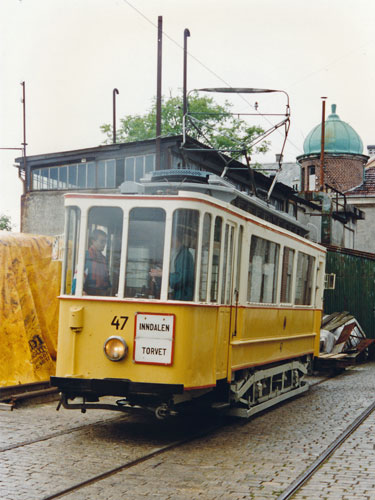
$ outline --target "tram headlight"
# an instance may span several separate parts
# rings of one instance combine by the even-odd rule
[[[120,361],[126,357],[128,351],[128,347],[124,339],[118,336],[111,336],[105,341],[104,346],[104,352],[107,358],[112,361]]]

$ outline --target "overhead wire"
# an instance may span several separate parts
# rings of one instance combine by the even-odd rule
[[[233,88],[231,84],[230,84],[224,79],[195,56],[187,51],[187,53],[190,57],[205,69],[228,87]],[[123,0],[126,4],[134,10],[150,24],[157,29],[157,24],[150,19],[140,10],[136,7],[128,0]],[[272,122],[255,108],[241,93],[235,93],[248,105],[263,119],[268,122],[269,125],[274,126]],[[163,30],[163,35],[180,49],[184,51],[184,47],[178,42],[171,37],[168,33]],[[301,148],[297,146],[288,138],[287,142],[294,147],[297,151],[301,152]],[[279,129],[276,129],[278,133],[282,136],[282,134]]]

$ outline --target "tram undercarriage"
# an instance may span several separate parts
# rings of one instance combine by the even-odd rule
[[[247,418],[274,405],[304,392],[308,390],[309,385],[303,378],[308,372],[310,361],[309,358],[304,362],[299,360],[295,360],[284,364],[258,370],[244,370],[236,380],[231,383],[230,388],[230,407],[227,412],[230,415]]]
[[[157,390],[156,386],[161,384],[155,384],[155,393],[152,392],[152,384],[147,384],[147,391],[141,389],[142,384],[136,384],[139,392],[123,394],[108,391],[107,395],[125,396],[112,404],[104,404],[99,402],[99,397],[107,394],[94,391],[100,381],[86,381],[84,393],[76,389],[62,394],[58,409],[61,405],[67,409],[79,409],[84,412],[89,409],[108,409],[125,412],[144,410],[154,413],[156,417],[160,419],[175,415],[183,408],[188,407],[190,403],[195,402],[201,411],[208,408],[230,415],[243,418],[247,418],[276,404],[307,391],[310,385],[303,378],[307,374],[311,361],[309,357],[304,360],[294,360],[283,364],[257,369],[248,369],[235,372],[234,379],[230,385],[226,384],[216,388],[216,390],[207,389],[192,391],[177,390],[177,394],[172,390],[178,387],[165,385],[164,390]],[[62,379],[56,378],[56,385],[61,386]],[[112,380],[102,380],[108,387]],[[132,385],[130,381],[121,381],[128,385]],[[120,381],[114,381],[113,383],[119,385]],[[70,385],[74,379],[70,379]]]

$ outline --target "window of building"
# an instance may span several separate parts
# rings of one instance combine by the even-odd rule
[[[155,154],[151,154],[121,159],[108,159],[95,162],[86,162],[50,167],[45,167],[32,170],[32,190],[55,190],[78,189],[113,188],[117,187],[125,180],[138,181],[148,173],[155,169]]]
[[[310,165],[308,168],[308,175],[309,191],[315,191],[316,187],[316,174],[315,167],[314,165]]]
[[[262,303],[276,303],[277,280],[279,256],[279,245],[275,243],[256,236],[252,236],[251,240],[248,276],[248,288],[247,299],[249,302]]]
[[[125,160],[125,164],[124,181],[133,181],[138,182],[148,173],[152,172],[155,168],[155,154],[149,154],[151,155],[146,155],[131,157],[127,157]]]

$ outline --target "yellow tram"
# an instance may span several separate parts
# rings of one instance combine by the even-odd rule
[[[237,416],[247,417],[276,403],[307,390],[308,386],[303,378],[318,350],[324,281],[325,249],[315,243],[253,215],[246,210],[246,195],[214,175],[195,172],[180,179],[171,177],[173,170],[141,183],[125,183],[120,194],[67,194],[65,198],[66,210],[66,239],[62,291],[60,298],[60,318],[56,375],[50,381],[61,390],[63,407],[75,409],[105,408],[126,411],[141,407],[152,411],[161,419],[194,399]],[[113,404],[99,402],[102,396],[114,396]],[[242,208],[238,208],[231,202],[237,197],[242,197]]]

